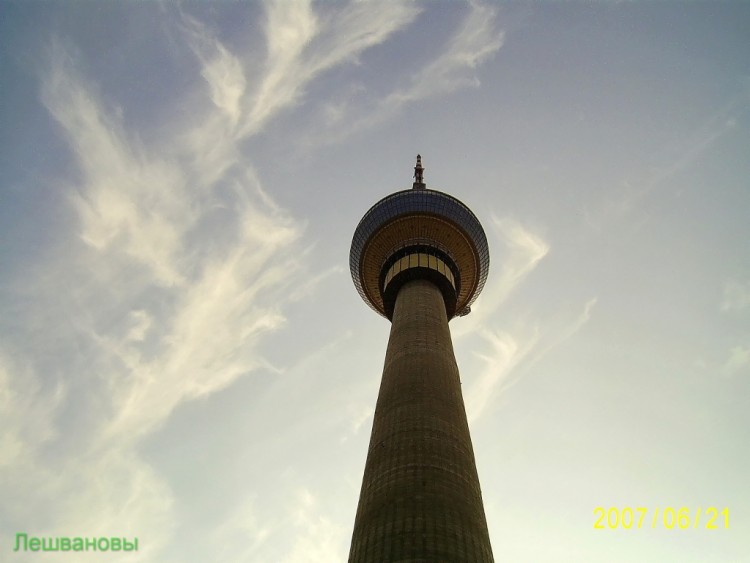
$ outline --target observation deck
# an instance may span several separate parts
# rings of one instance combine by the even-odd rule
[[[365,302],[378,313],[392,320],[395,299],[399,288],[407,281],[414,279],[428,279],[436,284],[443,294],[448,318],[468,314],[470,307],[484,286],[489,271],[489,250],[484,230],[473,212],[459,200],[441,191],[427,189],[423,181],[421,158],[418,154],[413,187],[386,196],[370,208],[358,224],[353,237],[350,254],[350,271],[357,290]]]

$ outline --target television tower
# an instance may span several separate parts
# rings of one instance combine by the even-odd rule
[[[350,253],[350,268],[354,284],[365,303],[392,322],[349,555],[349,563],[418,562],[493,562],[493,558],[461,389],[448,323],[455,316],[464,316],[484,286],[489,266],[488,244],[483,228],[471,210],[458,199],[439,191],[427,189],[423,178],[424,168],[418,154],[412,189],[395,192],[378,201],[364,216],[355,230]]]

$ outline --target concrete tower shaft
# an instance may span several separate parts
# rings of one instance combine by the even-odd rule
[[[361,296],[372,308],[392,321],[390,334],[348,561],[355,563],[411,562],[493,562],[479,482],[448,324],[452,316],[466,314],[487,279],[489,255],[485,234],[477,218],[462,202],[446,194],[425,188],[421,158],[418,157],[413,188],[391,194],[372,207],[359,223],[352,242],[350,264],[353,280]]]
[[[493,560],[472,447],[442,293],[431,281],[413,280],[402,285],[397,297],[355,523],[349,559],[350,563],[415,562],[489,562]]]

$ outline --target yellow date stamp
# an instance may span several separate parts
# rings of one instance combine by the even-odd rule
[[[633,529],[652,528],[675,529],[707,529],[712,530],[729,528],[729,509],[712,507],[691,509],[687,507],[655,507],[651,509],[644,507],[610,507],[606,508],[601,506],[594,509],[594,529]]]

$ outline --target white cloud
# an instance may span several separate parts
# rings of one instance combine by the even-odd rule
[[[298,301],[307,297],[323,282],[329,279],[331,276],[344,274],[345,270],[342,266],[333,266],[310,278],[302,285],[301,285],[290,294],[289,299],[293,301]]]
[[[80,237],[96,251],[112,252],[122,259],[132,259],[150,269],[162,286],[183,282],[177,260],[183,235],[196,219],[185,193],[185,180],[179,168],[164,160],[147,156],[144,148],[128,141],[120,121],[109,115],[77,72],[73,62],[59,46],[55,51],[51,71],[43,85],[43,101],[66,135],[83,174],[83,184],[68,193],[81,221]]]
[[[471,71],[495,54],[503,45],[504,33],[496,29],[497,8],[492,6],[470,1],[470,10],[458,30],[451,38],[445,50],[434,60],[423,68],[414,76],[410,85],[406,89],[394,92],[383,101],[383,106],[392,110],[406,103],[448,93],[462,87],[479,85],[479,79]]]
[[[61,181],[77,220],[68,226],[78,237],[62,233],[55,258],[38,264],[34,281],[18,291],[33,293],[24,315],[34,336],[32,349],[18,343],[11,353],[20,360],[0,364],[1,464],[8,468],[0,485],[0,494],[14,515],[16,528],[54,536],[76,534],[149,538],[129,560],[160,559],[159,551],[174,531],[173,494],[168,483],[137,453],[138,442],[158,429],[180,404],[215,392],[254,370],[269,367],[259,350],[263,336],[284,326],[288,293],[314,291],[314,284],[305,286],[305,253],[297,246],[304,227],[273,202],[261,186],[250,164],[242,161],[231,124],[239,118],[244,85],[239,60],[214,38],[188,34],[193,42],[208,41],[200,72],[209,83],[210,97],[185,96],[193,106],[184,123],[168,123],[167,133],[146,146],[124,124],[120,111],[104,102],[64,49],[57,45],[43,85],[42,100],[62,131],[80,172],[76,178]],[[55,374],[45,373],[44,355],[36,349],[55,354]],[[41,513],[48,524],[39,530]]]
[[[141,560],[156,551],[172,526],[170,513],[171,503],[169,491],[153,470],[115,442],[105,449],[93,448],[75,449],[70,456],[54,454],[60,442],[71,440],[59,426],[67,402],[73,398],[69,389],[75,381],[64,387],[61,383],[53,385],[30,369],[22,369],[3,356],[0,361],[0,467],[3,472],[2,493],[5,508],[19,531],[28,530],[32,535],[51,536],[85,533],[91,535],[136,537],[144,531],[156,531],[135,560]],[[75,380],[74,374],[65,374],[68,379]]]
[[[223,113],[191,134],[198,137],[195,142],[216,152],[219,164],[210,168],[222,170],[221,164],[232,160],[230,148],[235,141],[258,134],[280,113],[301,103],[308,85],[322,73],[344,63],[355,62],[362,52],[383,42],[396,31],[410,24],[420,11],[414,2],[398,0],[385,3],[356,1],[334,6],[314,6],[310,0],[268,0],[263,3],[266,17],[264,24],[266,47],[265,60],[260,64],[255,53],[236,54],[232,52],[204,24],[189,16],[183,16],[184,27],[189,44],[201,62],[201,73],[208,85],[210,99]],[[249,61],[263,69],[260,74],[249,81],[244,71]],[[204,133],[215,139],[213,144],[205,145],[203,127],[210,129]]]
[[[129,331],[126,338],[128,340],[143,341],[148,331],[152,324],[153,319],[146,310],[135,310],[130,312],[130,316],[133,322],[132,326]]]
[[[473,306],[471,314],[453,326],[452,331],[456,338],[472,332],[488,320],[522,281],[533,271],[541,260],[548,254],[550,247],[545,240],[512,218],[498,218],[493,216],[490,224],[492,237],[489,242],[495,256],[503,256],[500,272],[496,272],[497,264],[492,262],[490,275],[481,295]],[[507,253],[497,249],[495,242],[500,242]]]
[[[216,207],[217,197],[180,174],[178,161],[128,145],[122,125],[109,117],[74,70],[71,61],[60,56],[54,60],[51,79],[45,83],[45,102],[68,136],[85,173],[73,199],[82,221],[82,239],[94,248],[90,269],[95,273],[102,264],[117,276],[129,276],[132,284],[139,280],[144,285],[132,293],[146,290],[152,284],[169,288],[174,310],[170,317],[160,319],[162,350],[158,360],[144,361],[132,343],[119,341],[120,335],[99,334],[99,327],[91,327],[88,336],[127,367],[129,373],[118,393],[120,410],[114,425],[124,425],[123,432],[136,437],[164,418],[178,402],[220,389],[241,374],[262,365],[251,345],[262,332],[277,329],[284,323],[276,305],[258,307],[255,302],[263,292],[278,295],[284,281],[292,279],[298,265],[281,251],[293,244],[301,231],[277,209],[268,209],[262,201],[254,201],[239,182],[234,186],[237,199],[229,202],[222,249],[205,232],[201,235],[214,245],[203,255],[194,228]],[[190,160],[201,161],[205,153],[191,142],[181,148]],[[151,268],[151,276],[131,277],[135,269],[132,259]],[[151,324],[131,328],[129,340],[138,340]],[[143,320],[153,317],[149,311],[142,309],[127,311]],[[200,125],[190,127],[196,132]]]
[[[212,531],[211,538],[214,548],[215,559],[224,563],[242,562],[259,560],[258,554],[264,548],[273,529],[282,525],[278,522],[269,522],[261,519],[255,497],[251,495],[243,499],[224,521]]]
[[[528,324],[518,321],[511,330],[480,328],[477,333],[491,346],[489,352],[477,353],[485,365],[479,376],[468,385],[466,394],[467,414],[470,421],[474,421],[482,415],[497,393],[515,384],[519,379],[514,377],[522,366],[526,368],[536,363],[553,350],[571,338],[589,321],[597,299],[593,298],[584,303],[581,312],[571,318],[571,311],[561,309],[544,320]]]
[[[322,514],[317,499],[310,491],[304,489],[299,492],[297,505],[293,512],[292,525],[294,541],[289,552],[281,561],[288,563],[328,563],[341,560],[345,555],[340,550],[346,530]]]
[[[314,14],[310,0],[289,1],[281,0],[265,2],[267,17],[265,29],[267,41],[266,71],[257,90],[252,96],[251,106],[246,119],[244,133],[251,134],[260,130],[268,119],[283,108],[293,104],[304,86],[311,77],[311,70],[306,68],[301,56],[306,46],[318,32],[317,18]]]
[[[60,380],[46,386],[28,365],[20,365],[12,360],[7,354],[0,350],[0,467],[26,467],[32,457],[38,454],[39,449],[56,438],[58,431],[54,424],[67,394],[67,390]]]
[[[356,86],[348,92],[345,97],[324,105],[322,115],[325,121],[322,125],[325,134],[316,136],[312,143],[339,141],[352,133],[377,124],[396,115],[405,105],[429,98],[448,94],[460,88],[479,86],[479,81],[475,69],[494,55],[503,45],[504,33],[497,28],[497,7],[469,1],[469,10],[459,27],[447,41],[444,49],[433,59],[413,73],[408,85],[396,88],[373,103],[354,101],[359,95],[367,93],[367,88]],[[404,24],[411,23],[418,14],[413,12],[401,14]],[[375,16],[383,18],[386,14],[381,12]],[[417,20],[415,26],[423,23]]]
[[[544,320],[528,321],[516,315],[519,320],[511,327],[497,327],[498,311],[513,293],[533,271],[550,250],[548,242],[515,219],[492,216],[490,224],[491,246],[496,249],[494,254],[503,258],[500,272],[492,272],[486,286],[470,315],[453,324],[451,330],[455,338],[470,334],[479,334],[489,345],[489,350],[478,354],[484,365],[477,379],[472,378],[466,388],[467,414],[472,422],[483,414],[497,392],[513,384],[518,379],[510,379],[523,366],[528,366],[539,360],[551,350],[570,338],[587,323],[597,299],[593,298],[585,303],[581,312],[574,314],[565,307],[547,316]],[[503,244],[499,250],[493,243],[493,239]]]
[[[739,345],[732,348],[729,352],[729,356],[722,366],[720,371],[726,376],[732,376],[745,370],[750,366],[750,346],[743,346]]]
[[[537,347],[541,335],[538,327],[519,324],[511,329],[501,329],[494,326],[497,311],[514,291],[549,252],[550,246],[543,238],[512,218],[491,217],[489,242],[495,256],[503,256],[501,270],[491,272],[482,294],[475,304],[470,315],[452,324],[451,331],[455,339],[470,334],[479,334],[490,346],[490,351],[478,354],[485,366],[478,378],[472,379],[465,389],[468,418],[473,421],[481,416],[496,390],[506,384],[509,376],[529,355]],[[497,249],[496,242],[500,242],[503,248]]]
[[[230,128],[214,135],[220,140],[213,145],[220,155],[227,156],[223,140],[229,130],[234,141],[261,133],[269,122],[283,111],[300,104],[309,84],[321,74],[345,63],[355,62],[364,51],[383,42],[395,32],[412,24],[422,11],[414,2],[400,1],[384,2],[356,1],[333,7],[315,6],[308,0],[268,0],[264,2],[265,12],[266,55],[261,76],[250,82],[246,79],[242,58],[228,49],[203,24],[188,16],[183,17],[190,45],[202,63],[202,74],[209,86],[210,98],[239,129]],[[496,29],[497,8],[470,1],[467,15],[437,57],[414,74],[409,85],[392,92],[365,111],[356,104],[336,102],[335,108],[323,102],[324,114],[328,116],[327,129],[344,127],[337,133],[326,131],[326,140],[338,139],[356,129],[372,125],[396,113],[404,104],[428,97],[445,94],[462,87],[478,85],[478,79],[472,71],[489,58],[503,45],[503,33]],[[220,120],[210,128],[221,130],[227,126]]]
[[[382,42],[394,32],[409,24],[419,11],[412,2],[394,1],[385,3],[369,2],[350,2],[342,6],[329,7],[321,6],[321,13],[316,13],[310,1],[269,0],[265,2],[267,18],[265,28],[267,43],[267,54],[264,74],[255,90],[247,95],[248,110],[239,136],[246,137],[262,131],[267,122],[283,110],[299,103],[309,83],[322,73],[344,63],[355,61],[363,51]]]
[[[360,54],[370,47],[380,44],[397,31],[410,25],[421,11],[413,2],[397,0],[388,2],[356,1],[348,3],[344,9],[331,9],[325,14],[326,32],[321,34],[310,59],[311,69],[316,73],[324,71],[346,62],[356,62]]]
[[[202,22],[183,13],[184,28],[188,36],[188,43],[201,61],[202,67],[201,74],[208,85],[212,102],[229,118],[232,125],[237,123],[241,115],[241,103],[246,87],[246,79],[242,63],[239,58],[230,52]]]
[[[340,443],[344,443],[357,434],[367,421],[372,419],[375,410],[369,405],[359,403],[357,404],[351,404],[346,407],[349,415],[350,423],[349,427],[345,433],[340,439]]]
[[[562,314],[554,322],[548,321],[549,325],[545,333],[545,339],[538,351],[529,358],[528,365],[532,365],[541,359],[555,348],[561,345],[572,337],[582,328],[586,325],[591,318],[593,309],[598,301],[598,298],[594,297],[584,303],[583,308],[577,316],[570,320],[569,314]]]
[[[507,382],[508,376],[526,357],[536,346],[539,336],[538,329],[534,328],[522,338],[514,336],[507,332],[484,329],[479,332],[483,339],[489,343],[490,349],[489,353],[478,354],[484,363],[484,368],[474,382],[467,388],[466,405],[467,415],[471,423],[482,415],[498,387]]]
[[[547,254],[550,249],[549,244],[538,235],[526,228],[519,222],[511,218],[498,218],[493,215],[491,221],[492,230],[498,234],[510,252],[509,259],[504,262],[499,285],[501,289],[500,298],[504,299],[512,289],[526,277]]]
[[[651,169],[647,176],[633,180],[625,179],[621,181],[619,191],[622,195],[605,203],[601,209],[593,213],[587,209],[583,210],[584,217],[588,225],[597,230],[610,225],[613,219],[629,214],[635,209],[652,193],[683,171],[702,159],[705,153],[727,134],[735,130],[738,116],[744,113],[750,103],[750,87],[746,87],[715,112],[707,117],[690,135],[680,139],[678,144],[673,148],[671,156],[662,164]]]

